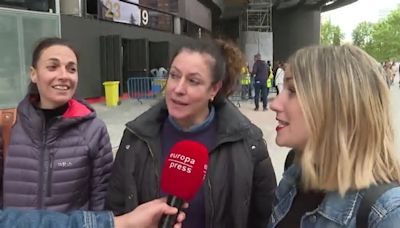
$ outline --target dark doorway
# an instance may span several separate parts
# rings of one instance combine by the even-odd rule
[[[123,80],[125,84],[130,77],[148,77],[149,67],[149,43],[147,39],[122,39],[123,55],[123,63],[122,67],[123,71]],[[123,85],[123,91],[126,92],[127,90],[127,85]]]
[[[168,41],[164,41],[162,42],[149,42],[150,55],[149,64],[150,69],[163,67],[167,69],[169,67],[170,61],[170,54],[169,52],[170,46]]]
[[[118,35],[110,35],[106,36],[100,36],[100,57],[101,79],[102,82],[109,81],[119,81],[120,83],[119,89],[120,95],[123,91],[124,82],[122,76],[122,46],[121,37]]]

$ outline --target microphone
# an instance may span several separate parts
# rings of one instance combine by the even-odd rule
[[[208,160],[208,150],[206,146],[196,141],[188,140],[181,140],[172,147],[169,155],[164,164],[161,179],[161,190],[168,194],[167,204],[178,209],[178,213],[175,215],[165,215],[160,219],[159,228],[172,228],[176,222],[176,219],[182,206],[185,201],[189,201],[194,198],[197,192],[201,187],[206,175]]]

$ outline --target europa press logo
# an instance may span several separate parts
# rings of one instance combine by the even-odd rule
[[[203,183],[207,172],[208,156],[208,150],[206,146],[196,141],[190,140],[183,140],[178,142],[172,147],[163,167],[161,178],[161,188],[164,192],[178,197],[185,200],[189,200],[193,198],[196,193]]]
[[[170,162],[169,165],[169,169],[173,168],[189,174],[191,173],[196,162],[195,159],[192,158],[188,156],[183,155],[179,153],[172,153],[174,152],[170,153],[168,161]]]

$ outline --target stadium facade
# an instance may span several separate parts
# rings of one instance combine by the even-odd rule
[[[103,96],[102,81],[116,80],[121,81],[120,92],[126,92],[125,82],[130,77],[146,76],[152,68],[167,67],[175,51],[182,43],[191,42],[197,37],[218,36],[234,39],[245,52],[249,62],[255,53],[262,52],[267,60],[283,60],[295,50],[306,45],[319,43],[320,12],[334,9],[351,3],[357,0],[156,0],[0,0],[0,48],[6,51],[0,63],[0,85],[5,88],[0,88],[0,107],[16,103],[24,95],[27,84],[32,47],[38,39],[48,36],[60,36],[72,42],[77,48],[80,55],[78,96],[83,98]]]

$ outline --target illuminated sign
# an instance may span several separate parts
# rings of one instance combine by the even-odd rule
[[[147,25],[149,21],[149,16],[148,11],[144,9],[140,9],[137,5],[118,0],[100,0],[100,9],[99,14],[100,18],[117,22],[132,24],[139,25]],[[138,0],[131,0],[130,2],[138,4]]]
[[[98,17],[105,20],[136,25],[165,31],[173,32],[173,15],[161,11],[148,8],[143,6],[139,6],[139,0],[129,0],[131,1],[123,0],[99,0],[99,6]]]

